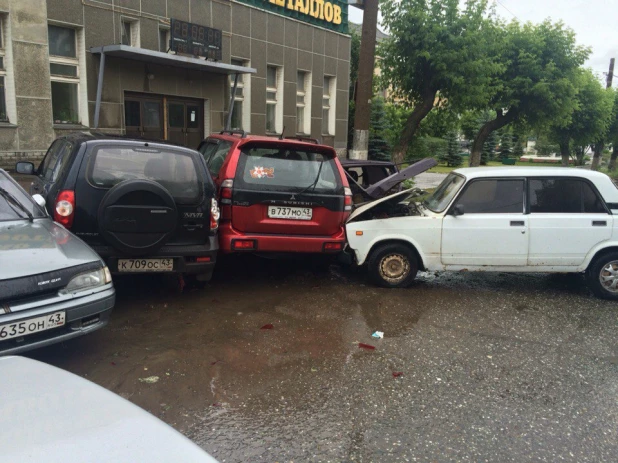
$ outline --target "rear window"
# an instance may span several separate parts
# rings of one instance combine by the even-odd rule
[[[104,146],[95,148],[89,174],[89,182],[98,188],[110,188],[123,181],[134,179],[143,179],[152,180],[160,184],[180,203],[193,204],[199,201],[204,187],[203,183],[197,174],[198,166],[194,157],[188,154],[171,150],[161,150],[154,148],[128,147],[121,146]]]
[[[218,175],[219,172],[232,145],[232,142],[224,140],[213,139],[209,139],[200,146],[199,151],[203,156],[212,175]]]
[[[240,181],[246,189],[281,191],[301,191],[305,189],[319,193],[341,193],[343,188],[339,175],[336,162],[332,156],[308,149],[292,149],[285,147],[258,147],[244,148],[241,153],[236,179]]]

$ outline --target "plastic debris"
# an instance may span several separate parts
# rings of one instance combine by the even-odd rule
[[[156,383],[158,382],[160,378],[157,376],[152,376],[144,378],[139,378],[139,381],[143,383],[152,384]]]
[[[398,378],[402,376],[403,376],[403,372],[393,372],[392,374],[394,378]]]
[[[371,350],[375,350],[375,348],[374,346],[362,343],[359,343],[358,346],[360,348]]]
[[[263,330],[271,330],[275,327],[271,324],[267,324],[263,326],[260,328]]]
[[[383,339],[384,335],[384,332],[379,331],[375,331],[371,336],[374,338]]]

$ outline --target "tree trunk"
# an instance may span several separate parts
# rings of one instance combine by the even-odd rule
[[[417,104],[405,123],[403,131],[398,142],[393,151],[392,159],[395,164],[400,164],[404,162],[409,145],[417,131],[421,122],[429,113],[433,109],[435,100],[438,92],[434,90],[429,90],[424,93],[421,103]]]
[[[593,151],[594,153],[591,166],[591,169],[595,171],[599,169],[600,164],[604,147],[604,142],[600,142],[593,145]]]
[[[504,127],[516,119],[517,115],[514,111],[510,111],[505,114],[502,110],[498,110],[496,119],[486,122],[479,131],[473,143],[469,164],[470,167],[478,167],[481,161],[482,149],[490,134],[494,131]]]
[[[570,156],[570,150],[569,143],[567,142],[561,142],[559,144],[562,161],[562,166],[567,167],[569,166]]]
[[[611,156],[609,166],[609,170],[613,172],[616,168],[617,161],[618,155],[618,143],[614,143]]]

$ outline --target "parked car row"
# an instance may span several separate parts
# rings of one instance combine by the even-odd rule
[[[115,297],[109,274],[176,273],[197,281],[210,281],[218,253],[252,253],[271,256],[293,253],[346,257],[355,265],[366,266],[373,282],[386,287],[406,287],[412,283],[418,271],[585,272],[591,290],[598,296],[618,300],[618,224],[612,218],[618,210],[618,190],[605,174],[577,169],[547,168],[497,168],[459,169],[450,174],[431,195],[416,189],[401,190],[399,184],[436,164],[428,158],[401,170],[394,164],[365,161],[339,161],[333,148],[309,139],[285,139],[248,135],[243,132],[227,132],[209,136],[195,151],[170,144],[80,132],[55,140],[38,169],[32,163],[17,163],[17,173],[34,175],[29,197],[6,173],[0,174],[0,336],[0,352],[16,352],[88,332],[105,325]]]

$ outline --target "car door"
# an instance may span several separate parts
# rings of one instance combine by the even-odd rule
[[[557,178],[532,178],[528,179],[530,247],[528,261],[530,266],[571,266],[576,267],[583,263],[587,255],[594,246],[610,238],[613,225],[613,218],[599,194],[591,183],[581,178],[559,177]]]
[[[527,219],[524,207],[525,180],[520,178],[494,178],[471,180],[454,202],[443,220],[441,256],[443,265],[462,266],[527,266],[528,250]],[[464,211],[462,215],[454,215],[455,206]]]

